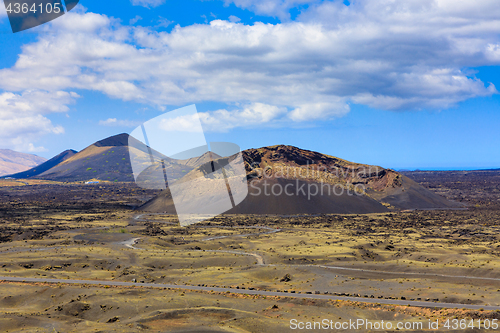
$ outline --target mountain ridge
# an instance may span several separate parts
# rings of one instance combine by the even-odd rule
[[[250,193],[245,200],[227,212],[237,214],[264,214],[355,213],[378,213],[398,209],[428,209],[457,207],[456,203],[451,202],[423,187],[404,175],[391,169],[348,161],[337,157],[287,145],[276,145],[265,147],[248,149],[241,152]],[[33,178],[61,181],[84,181],[92,179],[111,181],[133,182],[132,166],[129,157],[129,152],[133,151],[138,159],[137,163],[150,166],[145,170],[141,185],[148,186],[148,177],[160,175],[161,162],[151,165],[148,148],[128,134],[122,133],[96,142],[79,152],[72,154],[44,172],[34,175]],[[201,156],[183,160],[174,160],[160,154],[159,158],[164,160],[174,181],[181,183],[187,181],[206,178],[214,169],[231,162],[237,155],[222,158],[212,153],[206,153]],[[332,192],[311,199],[310,194],[298,193],[294,196],[283,195],[263,196],[264,190],[270,186],[278,188],[305,187],[324,186],[331,189],[342,189],[342,193]],[[168,188],[155,198],[143,205],[140,209],[153,212],[160,212],[175,210]],[[162,175],[158,182],[154,178],[149,184],[162,184]]]
[[[24,178],[28,178],[35,177],[41,174],[59,164],[77,153],[77,151],[70,149],[68,149],[41,164],[34,167],[28,170],[13,174],[7,176],[19,179]]]
[[[31,154],[18,152],[10,149],[0,149],[0,176],[7,176],[11,174],[24,171],[41,164],[48,160],[44,158],[33,154]]]
[[[122,133],[98,141],[92,144],[46,171],[35,177],[37,178],[58,181],[85,181],[91,179],[96,179],[110,181],[121,181],[130,182],[134,181],[129,160],[128,145],[128,134]]]

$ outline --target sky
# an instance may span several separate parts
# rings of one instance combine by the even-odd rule
[[[0,147],[30,153],[49,158],[67,149],[81,150],[94,142],[115,134],[129,133],[140,124],[169,111],[193,104],[197,107],[207,140],[232,142],[244,149],[280,144],[292,145],[353,161],[396,169],[469,169],[500,168],[500,95],[500,8],[496,0],[473,1],[469,0],[357,0],[349,1],[288,0],[82,0],[76,8],[56,20],[23,32],[12,33],[4,6],[0,4]]]

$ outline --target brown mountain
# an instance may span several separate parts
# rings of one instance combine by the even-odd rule
[[[269,166],[276,170],[272,173],[278,178],[290,180],[298,179],[302,181],[313,182],[334,185],[338,184],[348,187],[352,187],[362,190],[366,196],[380,203],[386,207],[392,207],[400,209],[417,209],[446,208],[457,207],[456,203],[451,202],[440,196],[428,190],[409,178],[393,170],[371,165],[361,164],[347,161],[335,157],[290,146],[281,145],[257,149],[252,149],[245,151],[244,156],[247,170],[251,176],[262,170],[269,173]],[[282,169],[283,175],[279,174]],[[254,166],[252,171],[252,162]]]
[[[383,212],[398,209],[422,209],[455,207],[458,205],[426,189],[405,176],[391,169],[351,162],[335,157],[290,146],[279,145],[263,148],[246,150],[242,152],[249,188],[249,196],[227,213],[263,214],[360,213]],[[140,163],[147,167],[138,179],[144,185],[156,184],[157,179],[159,185],[163,180],[163,170],[160,163],[150,164],[149,149],[127,134],[120,134],[97,142],[77,153],[71,151],[58,155],[43,165],[29,171],[26,176],[43,179],[63,181],[83,181],[94,179],[113,181],[134,181],[128,151],[134,152]],[[230,160],[208,152],[200,157],[186,160],[174,160],[153,151],[155,155],[164,161],[172,180],[179,182],[207,177],[215,164],[216,169]],[[176,212],[168,189],[141,207],[143,210],[155,212]]]
[[[133,182],[134,178],[130,161],[129,150],[133,150],[141,161],[149,162],[149,153],[146,147],[132,137],[129,142],[130,135],[123,133],[98,141],[79,152],[65,158],[58,163],[47,170],[32,176],[34,178],[58,181],[86,181],[92,179],[107,181]],[[180,178],[194,168],[187,165],[178,165],[174,163],[169,163],[169,166],[175,169],[177,177]],[[149,169],[154,170],[159,166],[155,165]],[[163,157],[167,161],[171,160],[167,157]],[[52,159],[57,160],[57,156]],[[155,155],[161,155],[156,152]]]
[[[134,181],[132,173],[132,169],[129,161],[128,142],[128,134],[119,134],[96,142],[46,171],[36,176],[36,178],[59,181],[85,181],[91,179],[95,179],[111,181]]]
[[[247,150],[242,153],[246,168],[249,187],[249,193],[245,200],[226,213],[239,214],[302,214],[325,213],[376,213],[399,209],[423,209],[456,207],[457,205],[429,191],[410,179],[393,170],[375,166],[350,162],[331,156],[290,146],[281,145]],[[175,209],[168,189],[141,207],[145,211],[174,213]],[[207,168],[203,165],[196,168],[184,177],[188,179],[205,176]]]
[[[32,154],[28,154],[14,151],[9,149],[0,149],[0,176],[8,175],[27,170],[40,164],[46,161],[46,159]]]
[[[76,154],[78,152],[74,150],[66,150],[47,161],[37,166],[26,171],[21,172],[14,174],[8,176],[19,179],[24,178],[28,178],[35,177],[43,173],[61,163]]]

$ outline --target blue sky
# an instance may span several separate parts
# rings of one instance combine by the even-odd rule
[[[60,18],[39,27],[13,34],[2,5],[0,14],[0,147],[33,153],[49,158],[68,148],[79,150],[104,137],[132,130],[142,122],[185,105],[196,104],[209,141],[227,141],[237,143],[243,149],[278,144],[289,144],[354,161],[398,169],[467,169],[500,167],[499,97],[497,89],[500,85],[500,9],[496,1],[409,0],[404,2],[389,0],[355,1],[283,0],[136,0],[106,1],[82,0],[76,9]]]

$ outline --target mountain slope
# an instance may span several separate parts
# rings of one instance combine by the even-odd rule
[[[36,178],[61,181],[85,181],[91,179],[95,179],[113,181],[133,181],[132,169],[129,161],[128,144],[128,134],[120,134],[97,142],[91,145],[46,171],[38,175]]]
[[[237,214],[304,214],[327,213],[376,213],[389,211],[393,209],[407,209],[448,208],[458,206],[433,193],[406,177],[393,170],[364,164],[354,163],[331,156],[290,146],[280,145],[242,151],[249,187],[249,193],[245,200],[227,212]],[[168,190],[143,205],[140,209],[153,212],[175,212],[172,198]],[[196,168],[185,176],[187,180],[206,176],[206,167],[203,165]]]
[[[49,160],[37,166],[26,171],[10,175],[10,177],[19,179],[22,178],[28,178],[37,176],[45,172],[71,157],[78,152],[74,150],[67,150],[55,156]]]
[[[0,176],[9,175],[15,173],[24,171],[36,166],[46,161],[46,159],[32,154],[21,153],[8,149],[0,149]]]
[[[212,152],[208,152],[198,157],[195,157],[183,160],[176,160],[176,163],[188,166],[192,168],[195,168],[200,166],[213,160],[215,160],[220,158],[222,157]]]
[[[107,181],[134,182],[133,172],[130,160],[129,150],[133,150],[137,159],[145,163],[149,163],[150,159],[148,151],[144,145],[127,134],[123,133],[98,141],[70,157],[46,171],[36,176],[36,178],[59,181],[84,181],[92,179]],[[163,157],[169,167],[173,168],[175,174],[179,178],[193,169],[192,167],[171,163],[169,157]],[[147,169],[155,174],[154,170],[158,168],[157,164]]]

